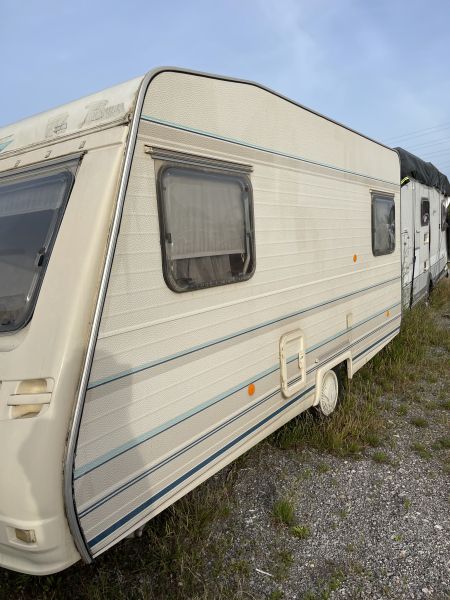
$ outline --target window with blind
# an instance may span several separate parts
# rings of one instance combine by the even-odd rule
[[[395,205],[393,197],[372,193],[372,249],[374,256],[379,256],[393,253],[395,249]]]
[[[186,166],[166,166],[159,171],[159,203],[164,276],[167,284],[173,291],[182,292],[245,281],[253,275],[255,264],[252,193],[249,179],[244,175]]]

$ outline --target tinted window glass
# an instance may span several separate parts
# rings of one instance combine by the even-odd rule
[[[245,176],[193,169],[184,167],[167,167],[160,172],[160,205],[165,278],[170,288],[179,292],[238,282],[249,278],[254,270],[254,255],[251,186]]]
[[[49,259],[54,240],[65,205],[73,183],[75,166],[78,162],[71,161],[62,166],[42,168],[16,176],[0,179],[0,331],[8,331],[17,330],[27,322],[33,310],[43,275]]]
[[[395,207],[394,198],[385,196],[372,195],[372,248],[374,256],[378,256],[392,253],[395,248]]]

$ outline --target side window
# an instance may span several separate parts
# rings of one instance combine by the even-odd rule
[[[164,276],[167,284],[173,291],[182,292],[239,282],[249,279],[254,272],[255,263],[252,192],[249,179],[244,174],[217,171],[213,169],[174,165],[161,167],[158,176],[158,194]]]
[[[372,249],[374,256],[379,256],[389,254],[395,251],[395,205],[393,197],[374,193],[372,195]]]
[[[424,226],[428,225],[430,221],[430,203],[428,199],[424,198],[422,198],[421,203],[421,225]]]
[[[445,206],[445,202],[443,201],[441,205],[441,229],[442,231],[446,230],[447,226],[447,211]]]

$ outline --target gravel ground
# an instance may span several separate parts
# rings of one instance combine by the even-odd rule
[[[228,519],[218,524],[216,534],[232,540],[225,556],[237,573],[245,573],[240,593],[241,597],[280,599],[346,598],[377,599],[450,598],[449,450],[437,441],[449,435],[449,413],[443,402],[450,400],[450,373],[447,368],[435,381],[420,381],[413,384],[410,401],[406,406],[404,397],[386,399],[386,418],[390,426],[389,444],[382,448],[368,450],[356,458],[339,458],[312,450],[281,450],[265,442],[250,453],[237,475],[232,494],[236,505]],[[295,523],[304,527],[305,540],[293,535],[292,527],[276,522],[273,516],[273,507],[278,498],[288,498],[295,508]],[[450,354],[442,348],[430,348],[429,353],[448,358]],[[450,319],[442,316],[442,323],[450,330]],[[229,586],[236,589],[236,578]]]

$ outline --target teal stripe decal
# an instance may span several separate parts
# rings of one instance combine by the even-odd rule
[[[222,455],[234,446],[267,423],[276,416],[290,407],[303,396],[313,391],[315,386],[312,386],[292,399],[256,424],[197,465],[153,496],[88,542],[89,547],[92,548],[119,528],[137,515],[170,491],[178,486],[197,472]]]
[[[226,452],[241,441],[250,435],[291,406],[301,398],[310,393],[315,389],[315,384],[308,388],[256,424],[207,458],[194,467],[141,504],[88,542],[88,544],[91,549],[96,545],[109,536],[155,502],[168,493]],[[397,333],[401,329],[397,327],[356,356],[360,357],[382,343],[389,337]]]
[[[87,390],[89,390],[111,383],[115,381],[174,360],[193,353],[224,342],[258,330],[274,324],[306,313],[316,309],[339,301],[386,284],[391,283],[400,279],[398,276],[390,279],[356,291],[340,296],[328,301],[285,315],[281,317],[264,322],[255,326],[238,331],[227,336],[222,337],[174,354],[153,361],[121,372],[89,383]]]
[[[220,395],[206,401],[192,409],[149,431],[108,452],[74,471],[74,480],[78,479],[109,461],[156,436],[166,430],[182,422],[200,412],[218,403],[239,391],[246,388],[250,383],[254,383],[279,370],[279,365],[277,364],[236,385]],[[316,349],[334,340],[351,330],[344,330],[335,336],[327,339],[321,343],[317,344],[306,350],[307,354]],[[356,324],[352,329],[354,329],[381,315],[387,310],[391,310],[400,304],[398,303]],[[288,363],[294,361],[297,357],[293,356],[288,359]],[[399,318],[396,316],[389,322],[382,324],[381,328],[385,326],[394,319]],[[363,339],[355,341],[352,346],[361,342]],[[342,353],[346,349],[340,349],[338,353]],[[366,335],[372,335],[376,330]],[[315,365],[313,370],[320,365]],[[331,360],[328,356],[326,361]]]
[[[243,416],[251,412],[272,398],[279,394],[281,388],[277,388],[250,406],[246,407],[244,410],[221,423],[213,429],[190,442],[185,446],[163,460],[110,492],[87,507],[78,514],[81,519],[104,504],[114,497],[153,473],[173,460],[212,436],[232,423],[238,420]],[[339,350],[334,356],[327,357],[325,360],[318,364],[313,365],[306,373],[310,374],[340,354],[343,350]],[[377,329],[349,346],[350,348],[358,344],[398,318],[398,315]],[[375,345],[380,344],[379,340],[357,355],[358,357],[367,352]],[[296,377],[289,383],[294,384],[300,377]],[[295,360],[297,356],[293,356],[290,361]]]
[[[207,137],[235,144],[279,156],[319,166],[340,172],[357,176],[397,186],[398,187],[398,182],[392,182],[378,178],[325,163],[323,163],[295,155],[257,145],[238,139],[219,135],[211,132],[189,127],[178,123],[167,121],[146,115],[142,115],[141,120],[170,127],[175,129],[197,134]]]
[[[198,405],[192,409],[139,436],[101,456],[95,460],[75,470],[74,475],[74,479],[78,479],[87,472],[91,471],[119,455],[150,439],[200,412],[218,403],[255,382],[279,370],[278,364],[258,374],[254,377],[242,382],[223,393]]]

